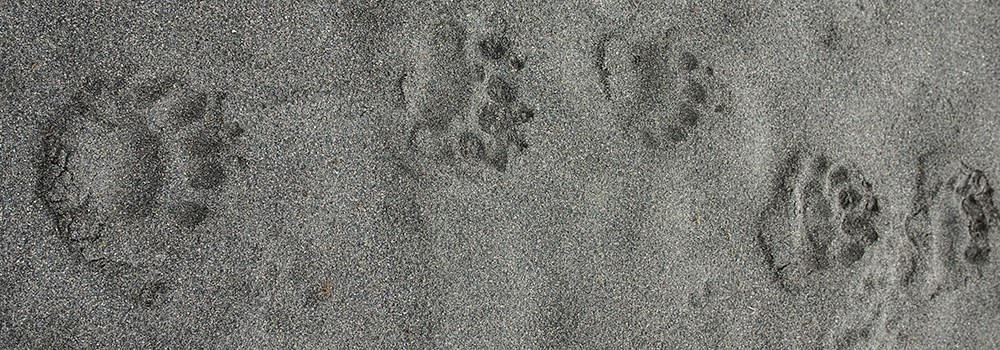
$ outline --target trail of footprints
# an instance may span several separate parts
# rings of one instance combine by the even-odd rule
[[[500,25],[486,27],[473,31],[471,25],[455,20],[442,20],[434,23],[414,41],[414,62],[402,81],[408,112],[417,118],[412,141],[419,152],[440,163],[471,168],[488,168],[498,172],[507,172],[512,157],[525,151],[529,145],[521,129],[523,125],[533,120],[535,111],[520,100],[518,74],[525,66],[524,60],[515,50],[514,42]]]
[[[402,82],[408,112],[417,118],[411,142],[420,153],[442,164],[480,164],[500,172],[506,172],[512,157],[525,151],[529,145],[522,131],[523,126],[534,119],[535,111],[521,102],[518,79],[525,63],[502,23],[479,28],[454,19],[444,19],[432,23],[419,33],[412,46],[414,59]],[[714,76],[714,69],[700,60],[692,40],[675,29],[653,34],[628,33],[615,30],[598,41],[595,49],[596,67],[605,94],[614,107],[618,124],[626,135],[650,150],[668,150],[692,138],[698,128],[710,119],[723,120],[729,98],[727,91]]]
[[[766,265],[770,268],[775,282],[786,291],[796,295],[804,290],[853,289],[862,294],[851,294],[857,304],[846,308],[847,314],[858,319],[858,323],[829,333],[830,340],[840,348],[846,348],[864,341],[884,327],[892,328],[900,325],[880,324],[878,315],[885,312],[881,304],[868,300],[871,294],[887,292],[891,283],[920,300],[930,300],[943,293],[967,287],[989,274],[995,275],[996,267],[991,262],[991,239],[1000,224],[1000,212],[995,206],[991,184],[985,172],[964,164],[949,164],[930,156],[923,157],[918,164],[915,205],[901,232],[894,232],[875,188],[855,166],[832,161],[822,154],[808,153],[790,158],[774,184],[773,201],[760,217],[757,240]],[[904,234],[909,245],[894,244],[892,234]],[[900,257],[904,262],[898,269],[889,269]],[[893,249],[873,249],[878,243],[888,241],[884,247]],[[839,278],[826,279],[821,276],[835,273]],[[815,285],[824,283],[838,283],[834,286]]]
[[[181,238],[210,219],[218,204],[212,200],[226,182],[236,158],[232,149],[242,132],[238,125],[224,121],[221,106],[226,94],[193,89],[175,76],[132,81],[100,77],[87,82],[69,101],[46,117],[41,126],[43,152],[38,166],[38,194],[54,218],[60,237],[76,258],[113,278],[124,278],[143,287],[128,294],[143,305],[155,305],[170,288],[167,280],[150,272],[151,257],[162,252],[154,242]],[[530,147],[521,128],[533,120],[535,111],[520,100],[518,76],[526,63],[502,28],[473,29],[458,20],[437,21],[414,42],[415,60],[402,82],[409,113],[417,117],[412,142],[422,153],[439,162],[508,171],[511,157]],[[775,200],[762,216],[757,240],[776,281],[790,291],[804,286],[812,273],[856,267],[889,229],[874,187],[856,167],[832,161],[820,154],[807,154],[792,160],[775,186]],[[711,67],[702,62],[680,34],[670,31],[652,37],[612,33],[600,41],[596,50],[597,69],[604,91],[618,112],[622,129],[651,149],[667,149],[690,139],[706,118],[723,118],[727,98]],[[918,203],[906,226],[906,234],[914,249],[905,283],[923,286],[930,295],[955,288],[975,277],[990,263],[990,238],[1000,221],[986,173],[963,165],[955,174],[933,174],[931,165],[922,164]]]
[[[787,193],[775,193],[775,201],[762,217],[758,240],[766,262],[775,274],[775,279],[787,286],[804,283],[804,277],[812,273],[839,267],[852,267],[864,257],[870,248],[889,232],[889,225],[873,187],[858,170],[849,165],[832,163],[823,155],[811,155],[791,161],[792,165],[785,169],[784,179],[775,184],[776,189],[788,188]],[[992,201],[993,191],[985,172],[965,166],[922,165],[913,214],[906,219],[905,232],[914,252],[899,252],[908,255],[913,265],[904,272],[907,283],[917,283],[934,290],[959,286],[982,267],[990,263],[991,246],[989,237],[1000,222],[1000,214]],[[953,169],[948,173],[931,169]],[[782,217],[792,219],[783,222]]]
[[[237,124],[223,122],[221,108],[225,93],[194,90],[175,76],[132,79],[101,77],[91,78],[65,103],[46,116],[41,124],[42,152],[39,163],[37,192],[53,217],[58,233],[75,259],[122,285],[143,285],[138,291],[128,291],[128,296],[145,305],[152,305],[170,289],[166,280],[152,272],[160,257],[170,254],[168,246],[182,246],[192,239],[191,232],[211,218],[219,204],[214,200],[229,175],[229,166],[236,159],[231,147],[243,131]]]
[[[691,38],[682,34],[678,28],[646,34],[615,32],[605,35],[598,41],[595,51],[599,78],[604,92],[618,115],[619,126],[628,137],[636,138],[645,147],[652,150],[670,149],[692,138],[699,126],[706,122],[706,118],[719,119],[725,111],[726,91],[714,76],[714,69],[700,60]]]

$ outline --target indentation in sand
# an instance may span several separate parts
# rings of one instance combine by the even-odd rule
[[[525,62],[516,47],[516,43],[502,26],[491,26],[484,23],[447,18],[428,20],[426,25],[417,26],[411,57],[412,67],[405,75],[404,90],[408,104],[407,111],[414,120],[410,146],[424,164],[436,167],[436,171],[455,174],[467,178],[480,178],[488,175],[488,171],[502,173],[509,170],[513,157],[524,152],[530,146],[520,128],[535,117],[534,109],[527,106],[522,100],[518,73],[524,68]]]
[[[637,138],[644,147],[653,150],[665,150],[691,139],[706,117],[719,118],[725,110],[723,92],[719,83],[713,76],[715,71],[702,60],[687,37],[678,29],[638,34],[626,32],[615,32],[604,35],[597,43],[596,55],[599,79],[626,135]]]
[[[174,77],[119,79],[95,76],[68,101],[41,122],[43,152],[38,167],[38,194],[52,216],[59,235],[77,261],[125,285],[148,283],[149,288],[124,291],[127,297],[145,306],[157,305],[170,288],[169,283],[156,277],[148,268],[164,260],[156,257],[167,254],[160,246],[190,244],[188,234],[212,218],[216,204],[215,199],[229,172],[225,164],[235,158],[230,147],[238,134],[231,124],[223,128],[220,109],[224,94],[191,89]]]

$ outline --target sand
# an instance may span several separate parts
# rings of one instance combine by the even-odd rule
[[[0,229],[0,348],[81,348],[394,348],[919,349],[1000,347],[1000,276],[992,246],[1000,242],[1000,216],[991,186],[1000,182],[1000,37],[1000,5],[994,2],[855,1],[826,4],[710,0],[647,3],[630,1],[520,2],[349,1],[121,3],[9,4],[0,10],[0,116],[3,124]]]

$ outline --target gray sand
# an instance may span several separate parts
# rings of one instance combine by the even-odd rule
[[[684,348],[793,349],[1000,348],[1000,272],[991,246],[999,243],[1000,217],[990,184],[1000,183],[1000,5],[995,2],[856,1],[825,5],[717,0],[645,3],[595,0],[569,4],[298,1],[287,4],[206,2],[168,4],[8,3],[0,6],[0,117],[3,125],[0,228],[0,349],[99,348]]]

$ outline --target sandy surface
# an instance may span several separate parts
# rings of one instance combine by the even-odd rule
[[[3,348],[676,348],[799,349],[1000,348],[1000,276],[991,247],[999,242],[1000,218],[991,187],[1000,177],[1000,5],[995,2],[855,1],[824,5],[714,0],[647,3],[624,1],[461,3],[367,1],[183,2],[147,5],[14,3],[0,6],[0,189],[0,342]]]

